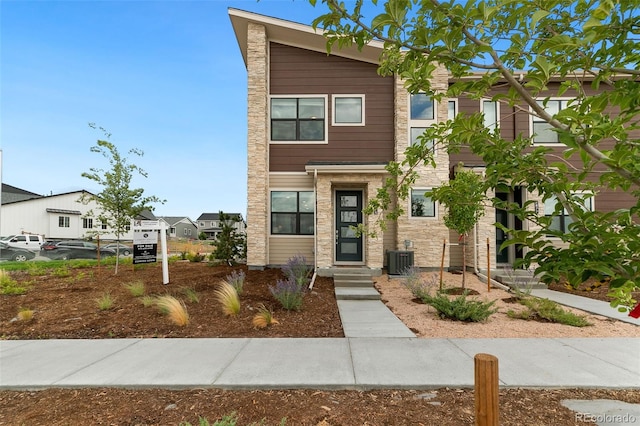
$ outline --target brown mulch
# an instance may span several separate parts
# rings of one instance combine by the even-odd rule
[[[597,279],[591,278],[580,285],[575,289],[566,282],[559,282],[548,285],[549,289],[561,292],[577,295],[607,302],[611,302],[612,298],[608,294],[610,290],[609,281],[608,279]],[[637,291],[632,294],[635,300],[640,300],[640,291]]]
[[[331,279],[318,277],[312,291],[305,296],[301,312],[284,311],[268,290],[282,276],[280,270],[248,271],[242,266],[210,266],[205,263],[170,263],[170,284],[163,285],[160,265],[147,265],[143,267],[121,266],[118,274],[114,276],[112,267],[70,270],[68,276],[33,276],[28,273],[13,274],[19,281],[31,283],[25,295],[0,295],[0,336],[5,339],[153,337],[157,338],[232,337],[270,338],[277,337],[343,337],[342,329]],[[94,388],[90,389],[52,389],[37,391],[0,391],[0,425],[176,425],[186,422],[196,425],[202,417],[212,422],[237,412],[238,425],[260,424],[269,425],[466,425],[474,423],[474,394],[472,389],[439,389],[430,391],[392,390],[356,391],[286,390],[227,391],[212,389],[191,389],[187,390]],[[555,389],[502,389],[499,396],[501,425],[587,425],[592,423],[579,421],[579,415],[561,406],[562,399],[614,399],[640,404],[640,393],[636,390]],[[140,297],[133,297],[123,285],[138,280],[144,281],[147,295],[173,294],[185,302],[191,323],[184,327],[174,325],[156,307],[144,307]],[[241,313],[233,318],[223,315],[214,293],[220,281],[234,270],[243,270],[247,276],[241,300]],[[279,324],[263,329],[255,329],[250,322],[261,303],[271,309]],[[96,300],[108,292],[116,302],[111,310],[99,310]],[[34,310],[32,321],[15,321],[20,307]],[[196,292],[199,301],[187,299],[187,288]]]

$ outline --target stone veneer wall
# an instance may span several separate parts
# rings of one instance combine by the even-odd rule
[[[268,74],[268,44],[265,26],[249,22],[248,29],[248,44],[247,61],[248,83],[248,165],[248,177],[247,181],[248,197],[247,220],[247,265],[251,268],[262,268],[268,264],[267,254],[268,248],[267,210],[268,184],[269,175],[268,170],[268,140],[267,136]]]
[[[335,231],[334,217],[335,207],[335,200],[334,189],[363,189],[363,202],[366,206],[367,201],[376,194],[377,190],[381,188],[385,175],[381,174],[335,173],[333,174],[319,174],[317,184],[317,267],[322,268],[327,268],[334,265]],[[384,259],[383,246],[383,237],[381,235],[375,238],[363,236],[365,238],[364,245],[365,265],[373,269],[382,269]],[[368,219],[364,217],[365,225]]]
[[[441,262],[443,240],[449,238],[449,231],[442,219],[445,210],[438,205],[436,218],[410,218],[410,199],[397,201],[403,205],[405,212],[397,221],[397,228],[396,249],[401,250],[405,249],[404,241],[409,240],[414,246],[408,250],[414,250],[414,264],[419,267],[428,268],[439,267]],[[395,108],[396,112],[395,123],[395,155],[396,161],[401,162],[405,159],[404,153],[409,143],[409,95],[401,79],[396,76],[395,89]],[[413,186],[417,188],[428,188],[437,187],[449,180],[449,157],[445,149],[437,149],[436,154],[436,169],[429,166],[420,166],[416,169],[420,177]],[[434,72],[432,85],[437,90],[446,90],[448,86],[448,73],[444,67],[440,67]],[[448,103],[446,98],[437,107],[437,121],[446,121],[448,117]],[[445,266],[449,266],[449,251],[445,250]]]

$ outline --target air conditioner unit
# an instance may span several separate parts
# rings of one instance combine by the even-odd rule
[[[389,275],[401,275],[407,269],[413,266],[414,262],[414,251],[388,251],[388,259],[387,266]]]

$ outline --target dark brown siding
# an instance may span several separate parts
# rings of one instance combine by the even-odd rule
[[[393,159],[394,143],[394,83],[392,77],[379,77],[376,65],[278,44],[270,43],[270,93],[276,95],[292,95],[315,94],[328,95],[328,144],[270,144],[270,171],[304,171],[305,164],[310,161],[340,161],[387,162]],[[332,94],[365,94],[365,126],[331,126],[331,98]]]

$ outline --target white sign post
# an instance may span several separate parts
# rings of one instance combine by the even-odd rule
[[[132,228],[134,232],[134,240],[133,238],[134,249],[133,264],[144,263],[155,263],[157,259],[158,230],[160,234],[162,253],[163,284],[169,284],[168,265],[168,255],[166,235],[166,227],[164,221],[154,220],[132,220]]]

